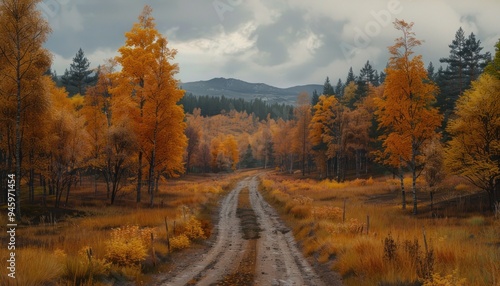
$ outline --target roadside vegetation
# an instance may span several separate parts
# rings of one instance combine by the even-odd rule
[[[477,196],[475,189],[456,177],[447,179],[434,197],[433,208],[431,212],[429,193],[422,193],[419,201],[421,211],[418,216],[412,215],[411,210],[401,210],[401,194],[398,188],[399,181],[388,177],[360,179],[339,183],[328,180],[319,181],[308,179],[298,179],[291,176],[271,175],[261,181],[261,190],[271,204],[278,209],[292,229],[295,237],[302,247],[304,255],[317,262],[327,264],[332,270],[341,273],[345,285],[498,285],[500,281],[500,221],[488,211],[488,201],[486,196]],[[410,186],[411,182],[408,178],[404,184]]]
[[[93,180],[84,180],[82,186],[75,188],[75,192],[70,204],[60,208],[51,208],[42,210],[40,206],[26,204],[26,212],[21,227],[17,229],[18,240],[16,245],[17,267],[16,285],[112,285],[116,283],[132,282],[137,285],[149,282],[150,274],[166,271],[175,264],[175,257],[185,249],[202,247],[204,240],[210,237],[212,230],[212,217],[219,198],[232,188],[239,175],[233,174],[222,177],[214,175],[200,176],[188,176],[182,179],[160,185],[156,204],[151,208],[135,202],[134,191],[125,192],[120,198],[120,203],[110,206],[104,192],[96,193],[86,184],[93,184]],[[0,250],[0,259],[7,260],[9,254],[6,247]],[[4,276],[0,279],[0,285],[11,285],[12,281]],[[7,221],[6,212],[2,212],[1,223],[5,225]],[[2,245],[6,245],[6,237],[2,237]],[[169,225],[167,234],[166,221]]]

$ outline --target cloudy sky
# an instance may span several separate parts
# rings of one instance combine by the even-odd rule
[[[439,58],[449,56],[449,45],[460,26],[468,36],[472,31],[481,41],[485,51],[494,52],[494,45],[500,37],[499,21],[500,1],[496,0],[365,0],[340,1],[336,0],[177,0],[43,0],[39,7],[49,21],[53,30],[45,46],[53,53],[53,68],[61,75],[69,66],[78,49],[82,48],[94,67],[117,54],[116,50],[125,43],[124,33],[129,30],[146,3],[152,7],[158,30],[168,38],[170,47],[179,50],[175,60],[181,68],[177,78],[184,82],[210,79],[214,77],[232,77],[251,82],[261,82],[281,87],[312,83],[322,84],[328,75],[334,84],[339,77],[344,81],[350,66],[356,75],[368,59],[379,71],[385,67],[388,57],[388,48],[400,34],[393,27],[392,23],[396,18],[415,23],[413,29],[417,37],[425,41],[418,49],[426,64],[430,61],[439,66]]]

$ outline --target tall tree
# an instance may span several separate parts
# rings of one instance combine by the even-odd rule
[[[436,76],[436,74],[434,66],[432,62],[429,62],[429,64],[427,68],[428,77],[431,81],[435,82]]]
[[[187,139],[184,133],[185,125],[183,108],[177,104],[185,92],[178,88],[178,82],[174,77],[178,72],[178,65],[171,63],[177,51],[167,47],[167,39],[160,34],[156,28],[151,7],[146,5],[138,18],[139,22],[133,24],[131,31],[126,33],[126,43],[119,50],[120,55],[116,59],[122,68],[118,75],[118,85],[112,90],[119,96],[124,97],[124,102],[130,102],[130,112],[134,120],[135,131],[139,144],[137,202],[141,202],[141,192],[143,161],[143,154],[149,162],[148,175],[148,191],[150,195],[150,203],[152,204],[154,196],[155,177],[158,177],[157,170],[162,170],[161,165],[167,166],[164,172],[169,175],[182,171],[182,161],[183,149],[187,143]]]
[[[301,162],[302,174],[305,175],[306,166],[308,161],[310,152],[309,131],[308,127],[312,117],[309,96],[307,93],[303,92],[304,93],[300,93],[297,99],[297,107],[293,110],[296,118],[296,131],[294,135],[294,144],[296,152],[300,157]]]
[[[286,171],[288,169],[287,166],[291,166],[289,170],[291,171],[293,163],[293,151],[290,147],[290,140],[289,136],[293,129],[293,120],[285,121],[280,118],[273,127],[272,132],[272,139],[274,148],[273,148],[275,160],[276,163],[279,167],[282,172]]]
[[[452,138],[448,145],[445,161],[451,172],[464,177],[473,184],[489,194],[490,206],[493,210],[494,201],[500,201],[500,194],[495,196],[495,191],[500,183],[500,80],[488,74],[483,74],[478,81],[474,82],[471,89],[465,92],[457,102],[456,117],[449,122],[448,130]]]
[[[317,91],[316,92],[316,88],[313,92],[311,101],[311,105],[314,107],[317,103],[319,100],[319,95]]]
[[[340,126],[342,113],[341,112],[342,106],[335,97],[321,96],[319,101],[315,108],[316,111],[309,126],[310,130],[309,136],[316,159],[316,162],[321,172],[323,173],[328,177],[333,177],[333,160],[336,156],[338,162],[339,160],[338,155],[340,150],[341,134]]]
[[[485,69],[485,72],[497,78],[498,79],[500,79],[500,41],[499,39],[495,46],[495,56],[493,60],[489,62]]]
[[[343,96],[343,88],[344,86],[341,79],[339,77],[337,84],[335,88],[335,93],[339,99],[340,98]]]
[[[356,78],[353,72],[352,67],[350,67],[345,83],[345,87],[346,86],[351,82],[353,82],[357,79]]]
[[[446,124],[453,111],[456,101],[463,92],[469,88],[472,81],[476,79],[482,72],[490,58],[489,52],[485,53],[481,53],[482,49],[480,41],[476,39],[473,33],[466,37],[461,26],[456,33],[455,38],[449,46],[450,50],[450,55],[446,58],[441,58],[440,62],[448,64],[443,72],[443,84],[440,86],[441,92],[439,101],[441,110],[444,114],[444,124]]]
[[[375,76],[376,75],[376,71],[369,62],[368,60],[360,71],[359,80],[360,81],[364,82],[366,84],[370,83],[371,84],[375,86],[379,85],[378,84],[378,83]]]
[[[475,81],[484,70],[484,69],[491,59],[491,55],[489,52],[481,53],[483,49],[481,46],[481,41],[476,39],[474,33],[471,33],[465,41],[464,60],[466,66],[468,86],[469,87],[472,81]]]
[[[188,140],[188,142],[186,152],[186,172],[189,173],[192,166],[192,159],[195,155],[197,150],[198,150],[200,144],[201,134],[201,127],[197,121],[191,120],[190,120],[185,130],[185,134]]]
[[[413,214],[417,214],[417,194],[416,181],[425,160],[423,156],[423,148],[434,138],[438,136],[436,129],[441,123],[441,118],[437,109],[432,107],[438,89],[434,84],[430,83],[420,55],[413,56],[413,49],[421,44],[412,31],[413,23],[407,23],[403,20],[396,20],[394,24],[396,29],[402,32],[402,37],[396,39],[394,45],[389,47],[390,58],[389,66],[386,70],[387,74],[383,97],[377,100],[378,109],[377,114],[381,129],[385,127],[388,133],[383,139],[384,152],[394,161],[403,160],[408,166],[412,174]]]
[[[96,84],[98,78],[98,74],[91,76],[94,71],[89,69],[90,63],[86,57],[82,49],[80,48],[73,59],[73,61],[70,65],[69,71],[66,69],[64,74],[61,78],[62,84],[66,89],[71,97],[76,94],[84,95],[88,86],[91,86]]]
[[[37,9],[38,0],[0,0],[0,81],[0,95],[8,106],[14,108],[8,114],[5,124],[9,125],[8,129],[13,131],[11,142],[10,150],[8,154],[10,161],[15,160],[16,190],[16,216],[21,217],[21,208],[20,185],[22,181],[22,163],[23,127],[27,124],[25,115],[36,98],[45,95],[40,90],[43,74],[50,66],[50,56],[48,51],[42,47],[50,31],[48,24]]]
[[[323,86],[323,95],[334,95],[334,89],[330,82],[328,75],[325,80],[325,82]]]

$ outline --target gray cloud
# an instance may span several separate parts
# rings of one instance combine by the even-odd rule
[[[415,22],[414,30],[419,39],[424,39],[425,43],[416,51],[423,54],[426,65],[430,60],[439,67],[439,58],[448,56],[449,50],[448,45],[461,25],[467,34],[474,32],[481,41],[486,51],[493,51],[493,45],[500,37],[496,10],[500,11],[500,2],[493,0],[485,0],[479,3],[466,0],[426,1],[386,0],[363,1],[357,0],[346,1],[260,0],[169,0],[134,1],[130,0],[43,0],[47,3],[59,3],[59,7],[47,15],[53,31],[45,46],[55,54],[53,66],[60,75],[68,66],[78,49],[82,47],[94,66],[102,64],[104,59],[116,55],[116,50],[125,43],[124,33],[130,29],[146,3],[152,7],[158,30],[168,37],[171,47],[179,50],[176,60],[180,67],[179,78],[183,81],[199,80],[222,76],[283,86],[310,83],[322,83],[327,75],[335,83],[339,77],[344,80],[350,65],[357,74],[367,59],[380,71],[384,68],[388,57],[387,46],[391,45],[398,34],[391,24],[383,23],[373,15],[386,10],[394,3],[399,5],[398,13],[389,14],[391,22],[396,17]],[[365,42],[361,41],[360,33],[368,36]]]

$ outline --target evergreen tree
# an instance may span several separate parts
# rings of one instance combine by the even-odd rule
[[[351,82],[355,81],[355,76],[353,72],[352,67],[350,67],[348,75],[344,86],[346,86]]]
[[[71,97],[72,96],[78,93],[82,95],[84,94],[87,87],[95,85],[97,81],[97,75],[92,76],[93,71],[89,69],[90,63],[86,57],[82,49],[80,48],[74,58],[72,63],[71,63],[69,71],[66,69],[64,74],[61,79],[62,80],[62,84],[66,89]]]
[[[360,70],[359,81],[363,81],[365,84],[370,83],[375,86],[378,84],[375,81],[375,77],[376,69],[375,71],[369,62],[370,61],[367,61],[363,68]]]
[[[460,27],[456,33],[455,38],[449,46],[450,50],[450,54],[448,58],[441,58],[439,62],[448,64],[443,73],[446,86],[440,87],[442,96],[444,96],[448,99],[442,101],[446,103],[446,105],[441,107],[445,113],[449,113],[453,109],[454,103],[460,94],[465,90],[467,85],[465,78],[466,74],[465,69],[464,51],[465,41],[464,30]]]
[[[253,153],[252,148],[250,144],[248,144],[247,149],[245,153],[241,162],[242,167],[247,168],[251,168],[255,167],[256,163],[256,161],[253,155]]]
[[[464,59],[466,65],[468,84],[468,88],[470,87],[470,83],[476,80],[483,71],[486,66],[491,59],[490,53],[488,52],[481,54],[482,49],[480,40],[476,40],[474,33],[471,33],[465,41]]]
[[[430,62],[427,68],[428,77],[430,80],[435,81],[436,76],[435,75],[434,69],[435,71],[435,69],[432,62]]]
[[[463,29],[459,28],[455,35],[455,38],[449,46],[450,50],[450,54],[448,58],[441,58],[440,62],[448,64],[444,70],[440,88],[441,92],[440,97],[438,100],[441,111],[444,115],[444,122],[446,127],[448,119],[452,113],[455,106],[455,102],[464,91],[470,88],[471,82],[476,79],[482,72],[490,58],[490,53],[481,53],[482,48],[479,40],[476,40],[475,36],[472,32],[466,39]]]
[[[379,85],[384,83],[385,82],[386,74],[386,73],[382,71],[381,73],[380,71],[379,78]]]
[[[328,75],[327,77],[324,84],[323,89],[323,95],[334,95],[334,91],[333,87],[330,82]]]
[[[335,89],[335,93],[339,98],[342,97],[343,93],[343,84],[341,79],[339,78]]]
[[[319,99],[319,96],[316,90],[316,88],[313,92],[312,96],[311,103],[314,109],[314,106],[318,103]]]
[[[372,83],[374,86],[378,86],[382,83],[380,83],[380,79],[379,74],[377,70],[375,70],[374,77],[374,79]]]

